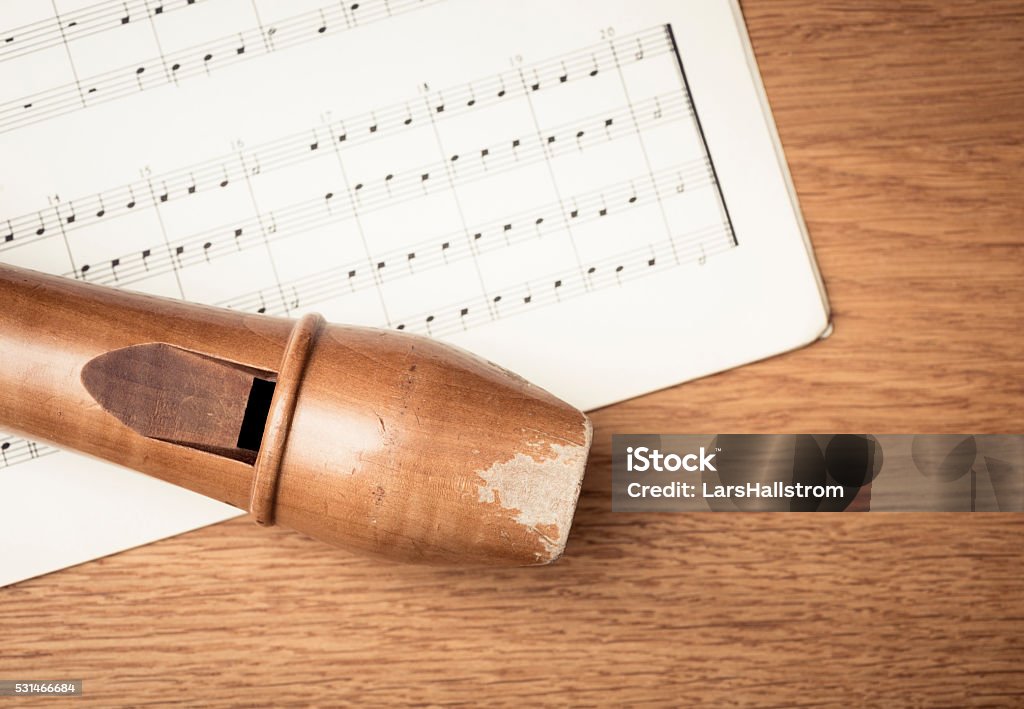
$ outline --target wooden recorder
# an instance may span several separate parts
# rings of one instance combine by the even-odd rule
[[[510,372],[458,348],[411,334],[327,323],[315,314],[293,320],[244,313],[103,287],[0,264],[0,428],[123,465],[250,511],[260,525],[279,523],[346,549],[405,561],[484,565],[530,565],[550,563],[562,553],[569,533],[591,441],[591,424],[583,413]]]

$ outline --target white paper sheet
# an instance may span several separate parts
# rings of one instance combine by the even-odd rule
[[[332,320],[403,329],[452,341],[516,371],[582,408],[594,408],[809,343],[827,328],[827,307],[737,8],[732,2],[588,0],[367,0],[359,2],[256,0],[6,1],[0,11],[0,260],[98,283],[253,311],[292,316],[314,309]],[[0,436],[0,586],[230,517],[239,511],[134,473],[14,438]]]

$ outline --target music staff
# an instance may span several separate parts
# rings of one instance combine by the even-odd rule
[[[208,0],[109,0],[10,29],[0,30],[0,63],[81,39],[124,27],[134,22],[145,21],[208,1]]]
[[[203,247],[203,258],[231,250],[240,250],[269,236],[263,225],[264,220],[273,222],[275,234],[294,224],[308,220],[311,213],[315,220],[348,218],[421,196],[431,191],[430,174],[444,174],[445,165],[433,163],[410,171],[396,178],[391,174],[370,184],[358,182],[348,192],[347,205],[335,207],[331,206],[342,187],[323,196],[264,215],[258,214],[240,223],[221,225],[193,236],[176,246],[180,250],[170,262],[173,270],[181,267],[181,256],[187,245],[194,254],[196,243],[211,244]],[[520,139],[480,150],[490,158],[470,164],[464,162],[453,174],[452,181],[455,186],[472,182],[485,175],[494,175],[556,157],[560,154],[583,149],[579,143],[568,141],[556,142],[540,137],[524,142]],[[631,134],[633,128],[621,119],[616,127],[614,117],[622,118],[635,110],[652,123],[683,117],[688,104],[677,95],[646,101],[634,108],[621,108],[610,118],[606,112],[586,119],[581,125],[598,125],[607,128],[598,141],[605,142]],[[118,274],[111,268],[111,278],[99,282],[110,283],[130,283],[133,275],[148,276],[159,272],[150,269],[165,261],[159,257],[151,262],[152,248],[145,250],[138,266],[127,266]],[[218,174],[211,169],[217,189],[229,185],[231,173],[225,165]],[[576,134],[580,122],[550,130],[548,137]],[[134,187],[129,187],[127,196],[122,196],[126,211],[134,210],[137,204]],[[84,264],[66,275],[84,279],[94,264]],[[71,229],[71,224],[64,225],[58,206],[52,208],[58,225],[64,234]],[[658,100],[664,108],[656,120],[651,109],[654,100]],[[234,243],[228,244],[217,238],[236,230]],[[156,207],[164,198],[147,189],[151,196],[151,207]],[[118,254],[119,263],[132,263],[133,254]],[[45,233],[43,217],[40,213],[37,237]],[[244,162],[238,161],[242,175],[246,174]],[[188,182],[194,187],[194,175],[190,174]]]
[[[419,197],[430,189],[430,174],[444,175],[445,165],[434,163],[408,172],[392,180],[386,176],[370,184],[356,182],[348,191],[347,203],[338,204],[337,196],[344,189],[341,185],[317,198],[276,210],[270,215],[258,215],[241,222],[220,225],[176,242],[176,253],[152,261],[134,259],[132,253],[118,255],[119,263],[126,264],[118,274],[112,267],[108,276],[89,280],[106,284],[127,283],[223,254],[242,250],[248,246],[263,243],[264,239],[277,240],[324,224],[349,218]],[[485,174],[490,175],[536,163],[580,148],[572,141],[550,142],[542,137],[514,146],[508,143],[490,148],[491,162],[469,165],[465,163],[452,173],[451,182],[456,187],[476,180]],[[658,121],[679,117],[686,104],[679,96],[665,98],[662,104],[666,107]],[[621,135],[629,135],[633,129],[621,120],[618,128],[599,137],[602,143]],[[64,275],[85,279],[93,264],[88,264]],[[575,134],[579,123],[550,132],[550,136]],[[610,119],[601,114],[588,119],[583,125],[606,125]],[[267,233],[263,223],[271,219],[274,225],[274,234]],[[648,108],[644,115],[654,115],[649,111],[652,102],[648,101],[637,109]],[[706,172],[706,161],[701,160],[700,169]],[[223,238],[233,232],[234,241]],[[620,109],[617,114],[625,114],[631,109]],[[448,189],[448,185],[440,184],[437,189]],[[225,176],[219,186],[226,186]],[[202,253],[196,246],[203,244]]]
[[[346,147],[387,135],[391,132],[429,120],[426,110],[415,102],[402,102],[382,109],[333,122],[327,127],[316,127],[270,141],[244,151],[251,170],[262,174],[320,157],[333,132],[338,142]],[[231,181],[244,178],[244,168],[233,153],[215,159],[153,176],[153,181],[164,186],[162,202],[172,201],[220,186],[225,179]],[[140,181],[92,195],[80,195],[72,200],[84,214],[96,216],[78,220],[68,232],[96,221],[129,213],[135,205],[132,193],[144,190],[145,181]],[[438,92],[450,96],[446,110],[435,119],[443,120],[473,109],[484,108],[510,96],[501,77],[493,77],[462,86],[446,88]],[[543,81],[541,90],[590,77],[585,70],[593,59],[612,62],[612,49],[607,43],[573,52],[564,59],[545,61],[529,68],[543,77],[554,77],[564,72],[563,65],[574,68],[564,81]],[[0,248],[17,246],[34,241],[33,237],[56,236],[59,219],[47,210],[13,217],[7,220],[8,229]],[[645,58],[652,59],[669,51],[671,47],[663,26],[621,38],[620,43],[642,42],[648,48]],[[580,148],[586,133],[576,130],[574,139]],[[479,87],[479,100],[465,97],[478,95],[474,87]],[[486,148],[481,151],[481,157],[489,156]],[[375,126],[384,126],[379,130],[370,130]]]
[[[583,275],[573,269],[530,279],[515,289],[457,302],[395,319],[395,329],[440,337],[448,336],[501,319],[508,318],[539,307],[554,305],[596,290],[616,286],[677,267],[676,258],[682,263],[700,265],[701,256],[715,255],[733,249],[728,224],[722,223],[697,230],[691,233],[638,247],[604,259],[586,263]],[[489,306],[494,307],[495,315],[490,314]]]
[[[19,439],[12,436],[0,437],[0,468],[7,468],[22,463],[31,461],[60,451],[54,448],[23,439]]]
[[[328,269],[282,284],[303,293],[302,301],[308,305],[374,285],[374,281],[362,278],[373,268],[377,282],[387,283],[434,268],[447,266],[478,255],[510,247],[563,230],[563,216],[581,225],[598,220],[610,214],[618,214],[653,203],[659,193],[666,193],[666,198],[679,194],[672,188],[685,179],[693,189],[712,184],[707,162],[701,161],[667,169],[657,174],[653,184],[644,177],[614,184],[572,198],[572,213],[562,214],[562,204],[554,203],[483,224],[470,226],[471,241],[467,242],[461,232],[447,234],[397,249],[372,253],[368,259]],[[218,303],[223,306],[256,312],[260,307],[269,308],[269,312],[287,314],[291,309],[273,293],[275,289],[261,289]]]
[[[55,87],[0,105],[0,133],[12,130],[97,104],[117,99],[159,86],[178,83],[185,79],[211,72],[260,55],[304,44],[312,39],[391,17],[436,3],[442,0],[367,0],[358,4],[357,12],[340,5],[330,5],[288,18],[263,31],[254,27],[196,46],[166,55],[158,54],[119,68]],[[321,13],[329,18],[340,20],[331,24],[330,31],[319,33]],[[272,34],[273,40],[263,44],[264,32]]]

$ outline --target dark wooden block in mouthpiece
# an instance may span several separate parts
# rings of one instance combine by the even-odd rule
[[[165,343],[152,343],[127,347],[103,354],[87,362],[82,371],[82,383],[97,402],[108,412],[134,431],[146,437],[193,448],[254,464],[265,426],[275,375],[187,350]]]

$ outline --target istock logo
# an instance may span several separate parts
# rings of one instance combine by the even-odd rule
[[[627,457],[627,472],[646,472],[650,470],[658,472],[676,472],[682,469],[690,472],[717,471],[712,461],[717,453],[707,454],[704,447],[700,447],[698,453],[690,453],[682,456],[672,453],[665,455],[658,450],[642,446],[635,448],[631,446],[626,449]]]

